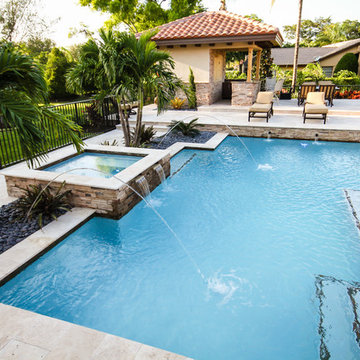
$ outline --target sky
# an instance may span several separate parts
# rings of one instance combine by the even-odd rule
[[[66,46],[84,41],[83,37],[79,36],[69,39],[68,34],[71,28],[78,27],[80,23],[86,24],[91,30],[96,31],[108,17],[108,15],[93,11],[89,8],[78,5],[78,0],[43,0],[39,14],[51,21],[59,18],[56,24],[52,26],[52,31],[49,35],[50,38],[54,39],[58,46]],[[282,31],[282,26],[296,24],[298,13],[298,0],[276,0],[274,5],[271,9],[271,0],[226,0],[227,6],[227,10],[241,15],[256,14],[267,23],[279,27]],[[331,16],[334,22],[341,21],[347,19],[360,20],[360,0],[303,0],[303,19],[313,19],[320,16],[324,17]],[[208,10],[218,10],[220,5],[220,0],[203,0],[203,3]]]

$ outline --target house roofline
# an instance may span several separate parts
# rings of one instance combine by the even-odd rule
[[[337,48],[332,51],[331,51],[327,54],[324,55],[319,58],[319,61],[331,56],[332,56],[349,48],[356,46],[360,46],[360,39],[358,39],[358,42],[355,42],[346,46],[341,47]]]
[[[283,39],[279,33],[273,33],[269,34],[249,35],[217,37],[191,38],[171,39],[158,40],[156,39],[154,40],[158,46],[175,45],[207,44],[214,43],[239,42],[245,42],[243,41],[252,42],[271,42],[274,47],[281,46]]]

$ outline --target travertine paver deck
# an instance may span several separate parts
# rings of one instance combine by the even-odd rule
[[[0,317],[1,321],[0,332],[0,360],[38,360],[42,359],[49,360],[148,360],[152,359],[161,360],[192,360],[183,356],[136,342],[77,325],[24,310],[0,303]]]

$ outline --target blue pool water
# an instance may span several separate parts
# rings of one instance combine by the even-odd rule
[[[48,167],[43,170],[47,171],[51,171],[60,173],[65,172],[75,175],[80,175],[94,177],[110,178],[139,160],[143,157],[124,155],[97,153],[85,152],[54,165]]]
[[[264,165],[260,171],[236,138],[227,138],[216,151],[184,150],[172,160],[172,171],[176,170],[195,153],[191,162],[152,193],[150,201],[174,230],[207,279],[202,279],[180,245],[150,208],[142,202],[119,221],[95,217],[64,240],[0,289],[0,301],[12,305],[121,336],[202,360],[280,360],[328,359],[360,359],[360,352],[356,337],[357,321],[357,305],[360,301],[360,239],[343,193],[344,188],[360,189],[360,144],[340,143],[314,143],[303,141],[275,140],[270,142],[260,139],[249,138],[243,139],[257,161]]]

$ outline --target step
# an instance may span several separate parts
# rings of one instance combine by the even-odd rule
[[[151,126],[153,126],[153,129],[157,132],[165,133],[169,130],[168,126],[164,125],[158,125],[155,123],[154,125],[150,124],[146,123],[148,122],[143,122],[143,125],[144,123],[146,127]],[[135,126],[135,124],[130,124],[130,131],[133,131]],[[121,124],[117,124],[116,127],[118,130],[122,130]]]

